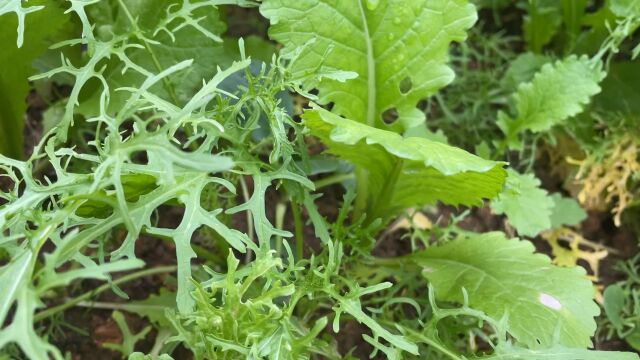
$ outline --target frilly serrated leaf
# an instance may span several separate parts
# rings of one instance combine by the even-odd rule
[[[546,131],[567,119],[580,113],[589,102],[591,97],[599,93],[601,89],[599,85],[606,75],[602,68],[602,63],[585,57],[571,56],[565,59],[543,66],[530,83],[522,84],[514,96],[517,112],[515,120],[510,118],[502,112],[499,115],[498,125],[507,136],[508,140],[513,144],[518,133],[525,130],[536,132]]]
[[[0,16],[10,13],[15,13],[18,19],[17,36],[16,44],[19,49],[22,46],[24,38],[25,24],[25,18],[27,14],[40,10],[44,8],[44,6],[40,6],[22,7],[22,0],[9,0],[0,5]]]
[[[406,130],[424,121],[424,115],[415,107],[419,100],[432,95],[453,80],[455,74],[447,65],[449,44],[453,41],[463,41],[466,37],[466,32],[475,22],[477,18],[475,7],[465,0],[405,0],[369,1],[365,7],[364,1],[320,0],[263,0],[259,11],[272,22],[269,36],[285,45],[284,53],[292,53],[303,47],[309,47],[294,65],[294,70],[301,73],[315,73],[324,68],[358,73],[358,78],[344,82],[331,79],[323,79],[317,84],[308,82],[302,85],[319,88],[319,104],[335,103],[334,112],[367,125],[387,128],[382,119],[383,112],[393,108],[398,109],[399,121]]]
[[[547,256],[534,253],[535,248],[531,242],[515,239],[509,240],[501,233],[490,233],[481,235],[464,236],[438,247],[432,247],[409,257],[423,268],[423,274],[435,289],[437,300],[463,303],[462,287],[467,291],[469,306],[482,311],[495,320],[507,315],[508,331],[519,343],[531,348],[545,348],[558,344],[574,348],[585,348],[591,346],[591,338],[596,328],[594,317],[599,314],[599,308],[593,300],[594,290],[582,267],[562,268],[553,266]]]
[[[552,210],[554,206],[554,201],[545,190],[540,188],[540,181],[532,174],[520,174],[513,170],[509,169],[505,189],[498,197],[491,202],[491,207],[494,213],[506,215],[511,225],[515,227],[519,234],[532,237],[552,227],[551,220]]]
[[[502,163],[486,160],[451,146],[422,138],[405,138],[393,132],[374,128],[336,115],[320,108],[306,112],[303,116],[305,123],[328,147],[330,152],[346,160],[367,171],[371,194],[376,194],[376,200],[387,198],[387,204],[371,205],[372,216],[390,216],[396,211],[418,205],[424,205],[439,201],[453,205],[478,205],[485,199],[492,198],[501,190],[506,176]],[[393,176],[397,176],[395,185],[389,182]]]

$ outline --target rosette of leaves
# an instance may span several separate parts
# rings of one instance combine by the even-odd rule
[[[304,89],[316,88],[319,93],[316,100],[320,105],[333,104],[331,112],[318,109],[307,111],[304,117],[306,126],[327,145],[330,152],[355,164],[357,181],[356,219],[366,212],[369,222],[381,217],[385,221],[405,208],[430,204],[439,201],[454,205],[477,205],[494,196],[501,190],[506,176],[501,163],[484,160],[459,149],[423,138],[405,138],[399,133],[424,123],[425,116],[417,107],[418,101],[432,95],[452,81],[454,74],[447,64],[450,42],[465,40],[466,32],[476,21],[476,9],[465,0],[443,1],[417,1],[399,0],[389,1],[265,0],[260,7],[261,13],[271,21],[270,37],[284,44],[283,53],[300,53],[292,71],[302,74],[323,72],[344,74],[340,79],[300,80]],[[391,124],[385,123],[385,115],[391,111],[397,112],[399,118]]]

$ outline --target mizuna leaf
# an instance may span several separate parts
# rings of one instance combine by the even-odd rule
[[[303,116],[305,123],[329,148],[329,152],[353,163],[358,167],[368,171],[369,192],[373,195],[368,207],[370,216],[385,217],[412,206],[429,204],[438,201],[453,205],[477,205],[484,199],[494,197],[502,188],[506,174],[502,167],[502,163],[485,160],[454,147],[437,142],[415,137],[405,138],[393,132],[375,128],[341,117],[322,109],[307,111]]]
[[[508,332],[519,342],[530,348],[546,348],[556,344],[576,348],[585,348],[591,346],[591,338],[596,328],[594,317],[599,314],[599,308],[593,300],[594,292],[592,284],[581,267],[565,268],[553,266],[547,256],[534,253],[535,248],[531,242],[516,239],[507,240],[501,232],[459,238],[441,246],[433,247],[410,256],[412,260],[423,268],[423,274],[434,287],[437,300],[463,303],[462,288],[466,289],[470,307],[483,311],[489,316],[497,319],[507,316]]]
[[[0,4],[0,16],[10,13],[15,13],[17,20],[17,36],[16,45],[18,48],[22,47],[24,40],[25,22],[25,18],[27,14],[35,12],[44,8],[45,7],[40,5],[38,6],[22,7],[22,0],[9,0],[4,2],[4,4]]]
[[[533,237],[543,231],[551,228],[551,217],[554,204],[553,200],[546,191],[540,188],[540,181],[532,174],[520,174],[513,170],[509,169],[505,189],[498,197],[491,202],[491,207],[494,213],[499,214],[506,214],[510,224],[515,227],[519,234]]]
[[[599,85],[606,75],[600,62],[594,62],[585,56],[581,57],[572,56],[551,64],[545,64],[530,83],[522,84],[514,96],[518,116],[514,119],[510,119],[505,113],[499,113],[498,125],[507,136],[511,145],[515,142],[518,133],[525,130],[536,132],[546,131],[567,119],[580,113],[589,102],[591,97],[599,93],[601,89]]]
[[[23,281],[28,278],[29,270],[33,256],[33,252],[29,249],[25,249],[15,254],[11,262],[0,269],[0,292],[2,296],[0,299],[0,326],[3,324],[7,314],[16,297],[18,292],[23,285]]]
[[[218,36],[226,31],[226,24],[220,20],[219,10],[208,1],[190,5],[188,1],[181,4],[182,8],[174,1],[163,1],[139,0],[124,3],[133,18],[140,19],[137,24],[138,30],[132,25],[122,5],[116,5],[111,18],[104,14],[110,14],[110,1],[101,2],[89,8],[89,14],[99,25],[112,26],[117,35],[143,35],[151,40],[142,47],[129,49],[126,54],[140,69],[149,73],[156,73],[182,61],[193,60],[189,70],[172,74],[151,88],[154,93],[178,105],[188,102],[192,95],[201,87],[203,80],[209,79],[216,74],[218,67],[227,68],[232,64],[237,52],[235,41],[233,47],[224,45]],[[112,61],[105,71],[107,83],[112,89],[142,84],[148,75],[127,68],[127,64],[120,61]],[[172,19],[170,13],[190,11],[199,18],[198,24],[202,32],[191,26],[185,26],[179,30],[171,31],[173,23],[166,29],[160,26]],[[93,116],[99,107],[102,87],[96,85],[91,94],[81,105],[81,113]],[[130,94],[115,91],[111,97],[109,111],[117,111],[127,99]]]
[[[477,16],[473,5],[465,0],[396,0],[368,2],[361,0],[344,1],[340,0],[263,0],[260,12],[271,21],[270,36],[285,45],[284,53],[293,53],[302,48],[305,53],[295,61],[294,71],[300,73],[315,73],[322,68],[326,71],[345,71],[358,73],[358,78],[344,82],[325,78],[318,83],[307,81],[303,84],[306,88],[316,87],[319,91],[319,104],[335,103],[334,112],[359,122],[378,127],[386,127],[381,116],[385,111],[396,108],[399,114],[399,121],[406,130],[424,121],[424,114],[415,108],[418,101],[432,95],[453,80],[455,74],[447,65],[449,45],[453,41],[463,41],[466,37],[466,31],[475,23]]]
[[[620,17],[635,16],[640,16],[640,3],[636,0],[610,0],[609,6],[612,12],[616,15]]]

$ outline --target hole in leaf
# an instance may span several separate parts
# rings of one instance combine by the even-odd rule
[[[326,105],[326,109],[329,111],[332,111],[333,110],[335,106],[335,102],[330,102]]]
[[[393,124],[399,119],[399,115],[397,109],[395,108],[391,108],[382,113],[382,120],[385,124],[389,125]]]
[[[141,165],[148,165],[148,159],[147,152],[145,151],[139,151],[132,153],[129,157],[129,161],[134,164]]]
[[[173,230],[177,229],[183,220],[184,214],[185,209],[181,205],[179,199],[173,199],[159,206],[156,210],[154,218],[152,220],[152,224],[156,227],[164,229]]]
[[[400,82],[399,87],[400,92],[404,95],[411,91],[413,84],[411,78],[407,76]]]

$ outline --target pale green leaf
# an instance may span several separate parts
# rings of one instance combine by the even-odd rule
[[[59,360],[63,360],[64,358],[58,349],[41,338],[36,332],[34,328],[34,320],[33,315],[36,309],[43,306],[37,295],[29,286],[22,286],[17,293],[16,300],[17,306],[11,324],[1,329],[0,334],[0,349],[2,349],[8,344],[13,343],[17,344],[25,355],[27,359],[34,360],[48,360],[52,359]]]
[[[630,352],[602,351],[594,351],[585,349],[556,346],[544,349],[528,349],[505,345],[496,349],[496,353],[489,356],[478,358],[485,360],[600,360],[604,359],[609,360],[635,360],[639,359],[638,355]]]
[[[437,300],[463,303],[463,288],[467,290],[469,306],[482,311],[492,318],[498,319],[507,316],[508,332],[519,342],[531,348],[549,347],[558,344],[569,347],[584,348],[591,346],[591,338],[596,328],[594,317],[599,314],[599,308],[593,300],[594,288],[581,267],[563,268],[554,266],[546,255],[534,254],[535,247],[530,242],[516,239],[507,240],[502,232],[462,237],[437,247],[433,247],[410,256],[423,270],[423,274],[435,289]]]
[[[33,252],[29,249],[25,249],[14,255],[11,262],[0,269],[0,293],[2,296],[0,299],[0,325],[3,324],[7,314],[25,280],[30,275],[29,270],[33,256]]]
[[[520,55],[510,62],[509,67],[502,81],[507,88],[515,92],[520,84],[527,83],[531,81],[535,75],[543,66],[551,61],[550,57],[543,55],[527,52]]]
[[[146,327],[136,334],[132,333],[123,314],[118,311],[113,311],[112,316],[122,335],[122,344],[108,343],[102,344],[102,347],[120,352],[123,356],[123,357],[133,353],[135,349],[136,343],[144,339],[151,330],[151,326]]]
[[[226,31],[226,25],[220,19],[219,10],[211,5],[200,6],[193,11],[193,15],[200,19],[198,23],[207,34],[188,26],[174,32],[157,30],[166,16],[167,6],[174,5],[171,9],[175,10],[180,2],[173,0],[154,1],[150,0],[135,0],[137,1],[117,2],[105,1],[89,8],[89,17],[97,21],[100,29],[105,27],[119,35],[134,33],[132,25],[122,6],[124,3],[132,17],[136,18],[139,31],[151,40],[139,48],[133,48],[127,51],[127,56],[138,66],[149,73],[157,73],[181,61],[192,60],[189,70],[174,73],[150,88],[153,93],[177,105],[185,104],[202,85],[204,80],[209,80],[217,71],[218,67],[228,68],[238,56],[237,44],[233,42],[227,45],[210,37],[217,37]],[[147,76],[130,68],[122,61],[114,62],[104,71],[107,83],[111,89],[141,85]],[[87,116],[94,116],[98,110],[102,88],[99,84],[95,84],[89,97],[83,101],[80,107],[82,113]],[[114,112],[120,109],[129,96],[126,92],[115,92],[111,95],[109,110]]]
[[[494,213],[506,215],[511,225],[515,227],[519,234],[527,236],[535,236],[541,232],[551,228],[551,215],[554,204],[553,200],[546,191],[540,188],[540,181],[532,174],[520,174],[509,168],[505,189],[498,197],[491,202],[491,207]]]
[[[328,147],[330,152],[368,172],[369,191],[373,194],[369,208],[372,216],[386,217],[409,207],[429,204],[439,201],[453,205],[474,205],[481,204],[482,200],[492,198],[501,190],[506,174],[501,163],[485,160],[460,149],[438,142],[416,137],[405,138],[393,132],[374,128],[361,123],[343,118],[321,109],[304,112],[305,123]]]
[[[636,16],[640,16],[640,1],[634,0],[609,0],[609,6],[610,10],[616,15],[620,17]]]
[[[571,56],[555,63],[544,65],[530,83],[522,84],[514,96],[517,112],[515,120],[509,118],[503,113],[499,114],[498,126],[502,129],[509,140],[515,138],[519,132],[526,130],[534,132],[546,131],[583,111],[585,105],[590,102],[590,98],[601,91],[599,84],[604,78],[606,74],[602,68],[602,64],[591,60],[585,56],[581,57]]]
[[[0,4],[0,16],[6,14],[13,13],[16,15],[17,25],[12,27],[17,29],[17,36],[16,45],[18,48],[22,47],[24,40],[25,22],[25,18],[27,14],[35,12],[44,8],[45,7],[41,5],[25,7],[22,6],[22,0],[7,0],[2,4]],[[2,20],[6,22],[5,18]]]
[[[571,198],[566,198],[559,194],[553,194],[551,197],[554,204],[552,210],[550,219],[551,221],[551,228],[556,228],[565,225],[573,226],[577,225],[587,217],[587,213],[585,211],[575,199]]]
[[[162,354],[156,357],[155,357],[151,355],[146,355],[142,353],[138,352],[136,352],[131,354],[128,358],[128,360],[174,360],[170,355],[166,354]]]
[[[264,0],[260,8],[261,13],[271,21],[270,36],[285,45],[283,52],[293,53],[307,47],[294,64],[294,72],[309,74],[334,70],[358,73],[357,79],[342,82],[326,78],[317,83],[308,80],[304,85],[308,88],[314,87],[319,90],[319,104],[335,103],[334,112],[359,122],[378,127],[386,127],[381,116],[385,111],[395,108],[405,129],[416,125],[424,120],[424,116],[416,107],[418,101],[432,95],[452,81],[454,77],[453,71],[447,66],[449,46],[453,41],[463,41],[466,37],[466,31],[475,23],[477,16],[474,7],[465,0],[394,0],[373,2],[332,0]]]
[[[615,284],[607,287],[603,294],[604,301],[603,306],[606,315],[609,320],[616,329],[622,329],[624,325],[623,320],[621,315],[624,309],[626,295],[623,288],[619,285]]]

